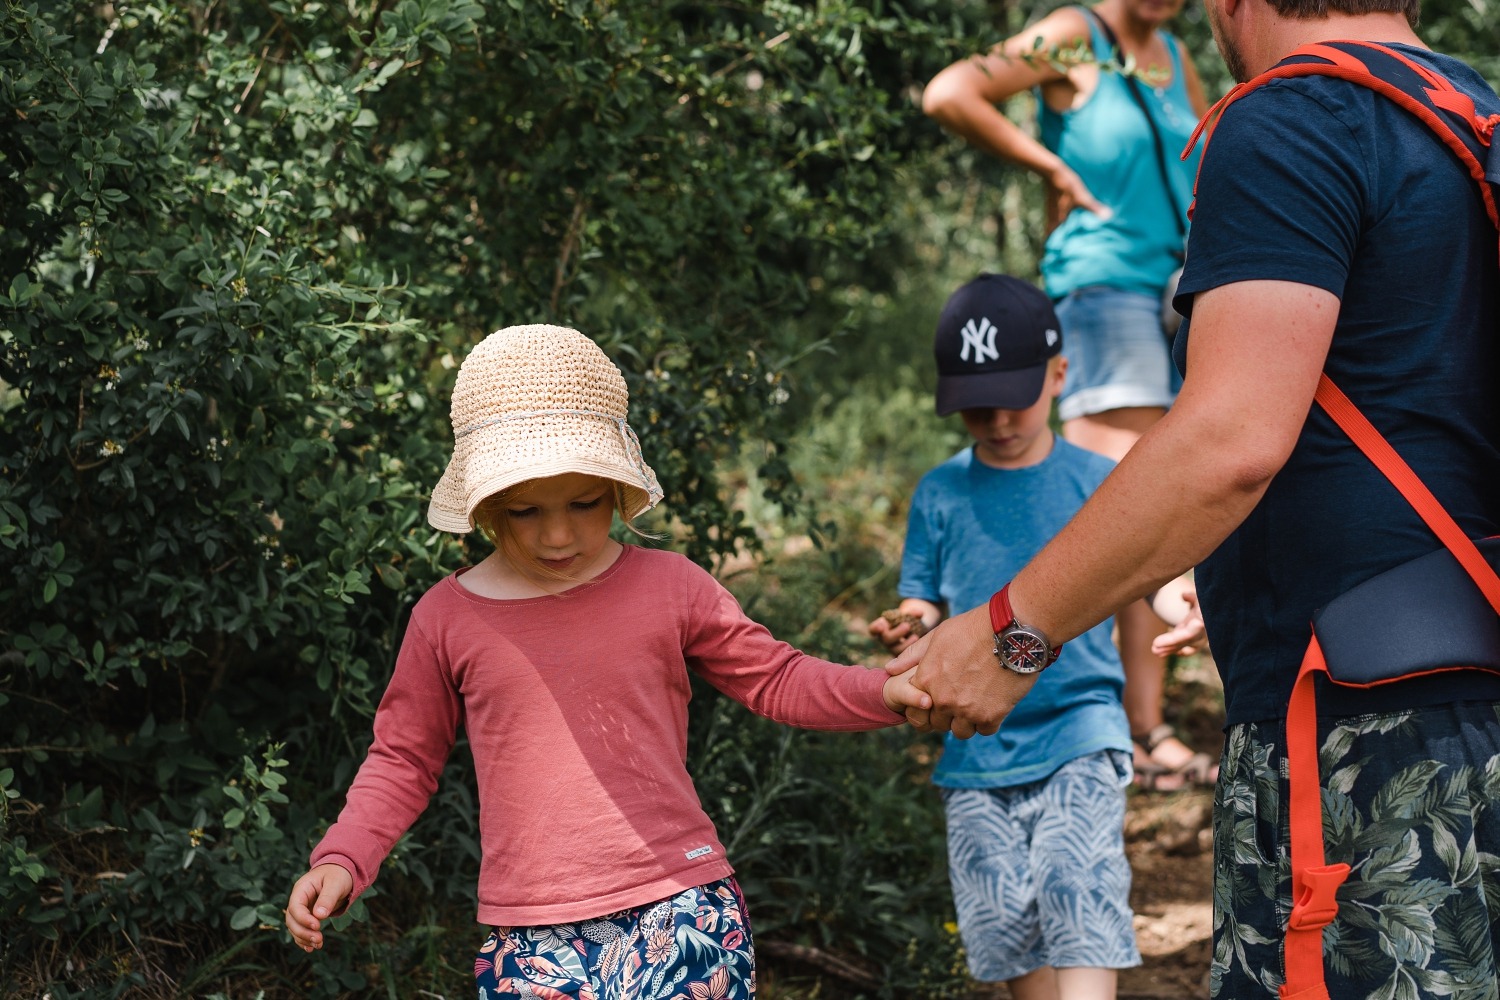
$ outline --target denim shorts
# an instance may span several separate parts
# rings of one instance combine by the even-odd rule
[[[731,877],[689,889],[672,898],[572,924],[494,928],[475,958],[475,972],[479,1000],[522,998],[538,1000],[642,1000],[649,997],[702,997],[717,1000],[754,1000],[756,991],[754,955],[749,923],[737,881]]]
[[[948,828],[949,869],[960,933],[974,979],[990,982],[1008,981],[1044,967],[1127,968],[1141,964],[1128,900],[1131,876],[1124,848],[1125,787],[1132,777],[1129,754],[1108,749],[1070,761],[1046,779],[1007,788],[942,789]]]
[[[1323,932],[1324,966],[1329,996],[1341,1000],[1401,997],[1410,1000],[1495,996],[1500,960],[1500,703],[1473,701],[1386,713],[1319,718],[1319,757],[1326,861],[1351,865],[1352,871],[1337,892],[1338,916]],[[1228,729],[1214,809],[1214,948],[1210,976],[1211,996],[1228,1000],[1276,1000],[1284,977],[1284,933],[1291,904],[1284,722],[1236,724]],[[1336,703],[1338,690],[1330,687],[1318,698],[1324,706]]]
[[[1072,292],[1056,304],[1056,312],[1063,329],[1063,353],[1069,365],[1057,412],[1063,421],[1128,407],[1169,407],[1182,383],[1170,356],[1170,345],[1161,327],[1159,297],[1102,286],[1089,286]]]

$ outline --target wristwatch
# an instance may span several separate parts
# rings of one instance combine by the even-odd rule
[[[1019,623],[1015,618],[1008,595],[1009,583],[989,601],[989,612],[995,640],[993,651],[1002,666],[1018,674],[1027,675],[1038,673],[1056,661],[1062,649],[1061,644],[1054,649],[1044,635],[1038,629]]]

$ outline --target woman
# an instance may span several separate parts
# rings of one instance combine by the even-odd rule
[[[1177,159],[1207,105],[1200,79],[1180,43],[1160,27],[1181,10],[1183,0],[1103,0],[1095,6],[1061,8],[986,54],[950,65],[929,83],[922,99],[925,113],[978,148],[1036,173],[1047,183],[1049,235],[1041,267],[1046,290],[1056,301],[1070,373],[1058,406],[1066,440],[1119,460],[1169,406],[1179,384],[1159,318],[1162,294],[1179,264],[1197,159]],[[1144,604],[1134,604],[1117,618],[1126,677],[1125,702],[1137,748],[1135,765],[1142,784],[1163,790],[1212,781],[1216,770],[1207,755],[1192,752],[1162,721],[1164,661],[1151,651],[1152,638],[1165,627]],[[1040,137],[1034,137],[1005,117],[996,105],[1028,88],[1038,92]],[[1166,178],[1151,125],[1119,67],[1126,64],[1163,145]]]

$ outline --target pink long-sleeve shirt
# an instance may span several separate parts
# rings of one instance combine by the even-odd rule
[[[865,731],[902,722],[883,702],[884,671],[834,664],[800,653],[746,617],[732,596],[710,575],[680,554],[626,546],[616,562],[594,579],[560,595],[501,601],[469,593],[454,574],[430,589],[415,606],[392,678],[374,718],[374,742],[350,789],[344,810],[312,853],[311,864],[338,863],[353,874],[355,898],[372,883],[383,859],[428,803],[461,724],[467,731],[477,775],[482,850],[477,919],[486,925],[525,926],[572,922],[651,902],[733,873],[685,767],[689,669],[760,715],[804,728]]]

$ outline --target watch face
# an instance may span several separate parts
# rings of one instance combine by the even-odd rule
[[[1024,674],[1037,673],[1049,665],[1052,659],[1051,650],[1045,639],[1037,632],[1022,626],[1012,626],[996,635],[994,652],[1003,666],[1017,673]]]

